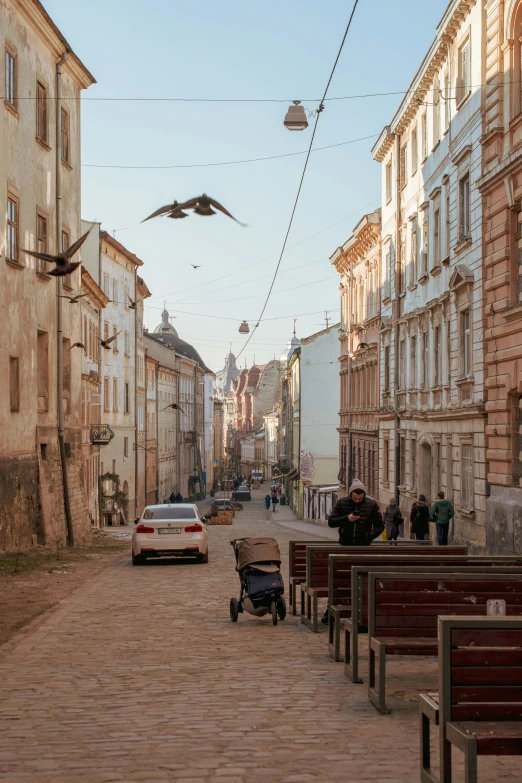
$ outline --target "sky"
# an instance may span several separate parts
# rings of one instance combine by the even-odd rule
[[[240,367],[279,357],[292,333],[295,316],[297,335],[304,338],[326,327],[325,310],[333,324],[339,320],[339,277],[328,259],[348,238],[362,216],[380,206],[380,165],[372,160],[370,151],[377,136],[391,120],[402,99],[402,94],[327,101],[319,120],[314,147],[351,143],[312,153],[281,266],[261,324],[244,350],[246,337],[238,332],[241,321],[257,324],[280,255],[305,161],[304,153],[309,146],[314,118],[304,132],[290,132],[282,125],[290,101],[299,100],[313,113],[324,91],[352,8],[352,0],[265,0],[261,4],[239,0],[185,2],[180,0],[89,0],[89,4],[62,0],[44,0],[44,6],[98,83],[82,94],[82,218],[97,221],[146,263],[140,271],[152,294],[145,307],[145,324],[152,329],[160,322],[164,301],[180,336],[195,346],[208,366],[219,371],[231,346]],[[360,0],[328,93],[330,98],[407,90],[434,36],[448,0]],[[174,200],[183,201],[205,192],[221,202],[246,228],[219,214],[210,218],[193,215],[184,220],[157,219],[140,224],[152,211]],[[287,158],[235,164],[229,162],[287,154]],[[214,102],[170,101],[166,98],[221,99]],[[244,99],[271,99],[264,102],[248,102]]]

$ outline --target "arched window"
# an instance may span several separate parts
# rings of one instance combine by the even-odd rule
[[[522,395],[513,397],[514,402],[513,429],[513,436],[512,440],[513,444],[513,452],[512,477],[515,485],[518,486],[521,478],[522,478],[522,463],[520,459],[522,448]]]
[[[522,111],[522,2],[520,2],[513,16],[513,25],[511,38],[514,46],[513,59],[512,94],[512,116],[515,117]]]

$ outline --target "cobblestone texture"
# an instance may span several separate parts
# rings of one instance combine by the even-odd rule
[[[296,535],[289,511],[281,507],[275,515],[276,524],[265,521],[260,492],[231,526],[210,528],[210,564],[154,563],[132,568],[129,556],[75,593],[42,622],[3,647],[0,685],[0,781],[47,783],[107,783],[113,781],[255,783],[361,782],[412,783],[419,780],[419,747],[416,696],[419,689],[436,687],[436,664],[430,659],[393,661],[389,667],[389,699],[394,714],[379,716],[367,698],[366,685],[353,685],[343,676],[343,666],[329,660],[325,635],[314,635],[291,616],[274,628],[270,619],[242,615],[236,625],[230,622],[227,605],[239,586],[229,539],[246,535],[274,535],[281,545],[285,576],[287,544]],[[522,765],[518,759],[480,760],[480,780],[521,781]],[[325,529],[311,525],[309,529],[322,538]]]

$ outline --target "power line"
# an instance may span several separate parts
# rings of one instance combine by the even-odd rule
[[[237,357],[239,358],[250,341],[253,335],[259,327],[263,315],[268,304],[277,276],[289,236],[301,192],[319,121],[324,106],[324,102],[349,31],[359,0],[355,0],[353,6],[344,35],[326,85],[317,113],[311,138],[303,170],[294,204],[292,210],[289,223],[281,251],[270,288],[256,325],[241,349]]]
[[[82,164],[82,167],[109,169],[140,170],[152,170],[181,169],[203,167],[217,167],[257,162],[278,159],[306,154],[307,150],[292,152],[283,154],[239,160],[197,164],[150,165],[130,165],[108,164]],[[342,142],[313,149],[312,152],[322,151],[343,146],[378,137],[378,133],[355,139]]]

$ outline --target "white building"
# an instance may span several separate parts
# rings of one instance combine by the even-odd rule
[[[398,490],[402,510],[407,513],[420,492],[431,502],[441,488],[454,503],[456,512],[454,540],[466,542],[478,549],[485,545],[485,512],[486,490],[483,349],[482,207],[477,185],[481,172],[481,85],[484,81],[482,4],[452,0],[439,24],[435,39],[390,125],[384,129],[372,152],[375,159],[382,164],[382,314],[380,351],[381,391],[380,442],[380,500],[383,505]]]
[[[202,467],[205,483],[208,489],[213,486],[214,478],[214,461],[216,458],[214,454],[214,413],[215,379],[212,373],[207,372],[202,380],[203,398],[204,434],[202,456]]]
[[[279,427],[279,414],[275,411],[273,411],[263,417],[264,421],[265,451],[265,467],[264,471],[265,479],[271,478],[273,473],[273,467],[278,463]]]

